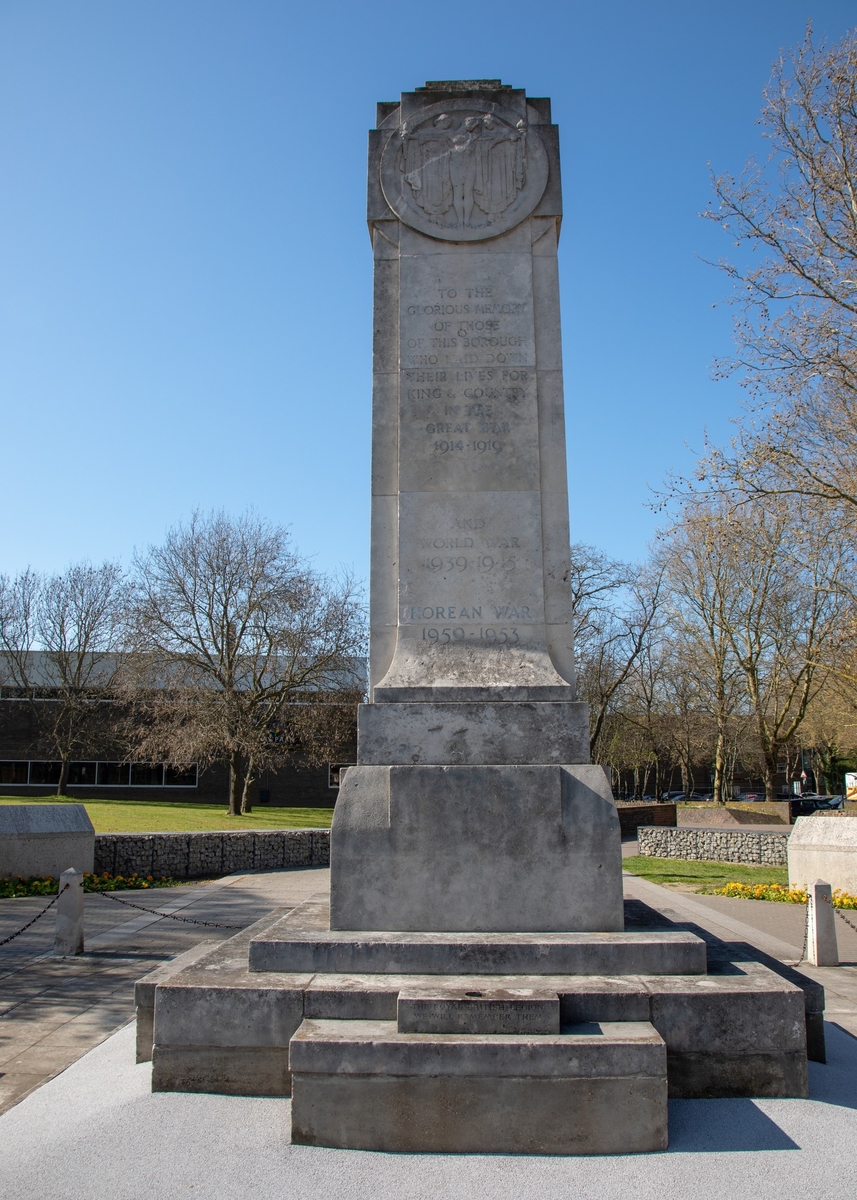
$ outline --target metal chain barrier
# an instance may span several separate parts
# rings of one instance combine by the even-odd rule
[[[179,916],[175,914],[159,912],[123,899],[104,891],[89,893],[103,896],[108,899],[157,917],[166,918],[181,922],[195,925],[219,928],[230,930],[241,930],[246,926],[237,926],[209,921],[205,921]]]
[[[834,912],[853,930],[857,933],[857,925],[844,915],[844,912],[839,907],[834,907]]]
[[[38,913],[35,917],[19,930],[11,935],[0,941],[0,946],[5,945],[21,935],[43,916],[57,901],[60,894],[67,889],[70,885],[66,884],[57,895],[53,897],[41,912]]]
[[[804,938],[800,959],[794,965],[796,968],[806,961],[809,937],[809,901],[808,899],[804,909]]]

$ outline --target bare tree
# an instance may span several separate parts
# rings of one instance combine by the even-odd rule
[[[281,764],[296,753],[312,763],[337,756],[362,692],[362,656],[365,652],[363,609],[350,579],[329,580],[311,570],[292,547],[286,530],[249,513],[235,520],[222,513],[194,514],[189,523],[172,528],[162,546],[152,547],[135,561],[137,600],[137,683],[138,726],[137,751],[149,757],[179,761],[226,762],[230,768],[229,811],[233,815],[250,810],[249,790],[260,769]]]
[[[724,226],[739,250],[739,262],[721,262],[735,284],[737,355],[718,367],[723,374],[738,370],[751,395],[749,412],[729,450],[712,449],[697,471],[702,479],[725,472],[752,494],[798,493],[846,508],[851,537],[857,496],[854,465],[857,460],[857,29],[834,45],[814,44],[810,26],[801,46],[781,56],[765,91],[761,123],[771,154],[763,165],[752,160],[739,178],[722,175],[713,181],[719,206],[704,214]]]
[[[732,576],[736,565],[731,548],[737,532],[724,507],[689,502],[684,508],[678,521],[663,535],[658,553],[665,573],[665,606],[674,629],[683,636],[685,669],[693,676],[700,704],[713,718],[715,732],[713,751],[713,794],[715,801],[723,803],[731,793],[731,781],[727,776],[730,736],[742,697],[742,672],[732,648],[729,631],[735,627],[738,615],[736,611],[742,584]]]
[[[31,705],[42,748],[61,762],[56,794],[63,795],[68,785],[70,762],[82,752],[90,754],[93,744],[104,738],[106,726],[100,705],[114,699],[128,632],[129,590],[125,575],[117,563],[106,562],[97,567],[89,563],[72,564],[65,572],[44,577],[28,569],[14,578],[0,577],[0,651],[5,675]]]
[[[576,544],[571,549],[571,584],[575,650],[578,684],[581,696],[589,702],[591,713],[590,742],[591,754],[603,756],[602,734],[608,714],[616,701],[647,641],[658,613],[660,582],[659,572],[644,571],[610,559],[595,548]]]
[[[843,633],[847,604],[843,597],[842,578],[850,569],[850,557],[843,556],[836,526],[810,505],[797,507],[786,498],[770,499],[734,507],[728,515],[727,534],[717,543],[729,560],[726,577],[732,581],[733,597],[728,607],[729,623],[724,626],[752,708],[768,799],[774,799],[777,764],[785,747],[796,737],[810,705],[830,673],[826,663],[835,658]]]

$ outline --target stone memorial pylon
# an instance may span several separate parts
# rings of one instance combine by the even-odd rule
[[[557,138],[548,103],[493,81],[431,83],[382,106],[370,142],[369,213],[376,277],[370,702],[359,711],[358,762],[344,774],[331,834],[331,887],[212,948],[202,947],[138,984],[138,1058],[153,1057],[153,1090],[290,1095],[294,1143],[394,1151],[602,1154],[658,1150],[667,1145],[667,1097],[807,1095],[807,1031],[820,1058],[821,989],[792,971],[785,979],[736,947],[711,945],[684,928],[624,926],[619,825],[606,773],[588,762],[588,711],[574,696],[568,573],[569,546],[556,253],[561,211]]]
[[[332,833],[331,928],[340,929],[523,931],[623,929],[620,830],[607,775],[589,763],[589,708],[575,699],[569,571],[569,535],[557,250],[562,211],[557,127],[551,124],[550,103],[490,80],[432,83],[379,108],[378,128],[370,134],[368,215],[375,265],[370,703],[359,709],[357,766],[348,770],[340,791]]]

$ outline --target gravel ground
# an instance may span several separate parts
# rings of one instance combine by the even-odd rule
[[[587,1158],[386,1154],[290,1146],[288,1100],[149,1093],[151,1066],[133,1064],[133,1026],[123,1029],[0,1118],[0,1192],[6,1200],[39,1200],[49,1194],[67,1200],[90,1200],[95,1192],[121,1200],[159,1200],[180,1195],[261,1200],[295,1196],[303,1200],[438,1200],[519,1200],[530,1197],[561,1200],[756,1200],[761,1196],[792,1200],[814,1195],[829,1200],[852,1200],[857,1193],[857,1041],[835,1027],[828,1029],[830,1060],[826,1066],[811,1064],[811,1100],[674,1101],[670,1106],[671,1145],[668,1152],[649,1155]]]

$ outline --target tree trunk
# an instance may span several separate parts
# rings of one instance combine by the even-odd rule
[[[230,775],[229,784],[229,815],[240,816],[244,785],[243,757],[240,752],[235,751],[230,755],[229,764]]]
[[[713,798],[715,802],[721,804],[725,803],[724,789],[725,783],[724,779],[725,737],[722,729],[718,731],[715,749],[714,770]]]
[[[252,812],[252,802],[250,798],[250,790],[254,780],[254,762],[252,756],[248,762],[243,784],[241,802],[241,810],[242,814],[247,814]]]
[[[776,801],[776,757],[766,754],[764,761],[764,771],[766,798],[767,803]]]
[[[57,788],[56,796],[61,796],[65,795],[66,790],[68,783],[70,764],[68,760],[63,759]]]

